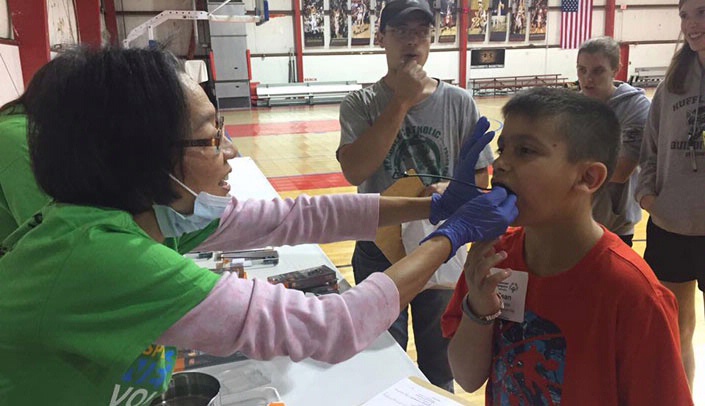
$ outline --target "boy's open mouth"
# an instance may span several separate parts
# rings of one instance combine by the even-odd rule
[[[493,188],[498,186],[503,188],[507,190],[508,194],[512,194],[516,195],[516,193],[510,188],[504,184],[500,182],[492,182],[492,184]]]

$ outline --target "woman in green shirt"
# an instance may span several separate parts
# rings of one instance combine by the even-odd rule
[[[176,59],[158,50],[110,49],[106,50],[78,50],[62,54],[43,67],[41,79],[31,81],[40,94],[26,105],[29,124],[28,146],[37,183],[54,201],[6,240],[0,262],[0,406],[20,404],[143,406],[165,389],[173,372],[176,347],[195,349],[222,356],[239,350],[251,358],[266,359],[285,354],[295,360],[308,357],[327,362],[340,362],[360,351],[387,329],[401,309],[420,291],[439,265],[467,241],[499,236],[516,215],[515,201],[501,187],[468,201],[462,193],[449,204],[450,185],[443,195],[432,198],[382,198],[371,194],[359,215],[330,210],[331,216],[322,216],[321,202],[303,206],[292,229],[319,229],[339,239],[373,239],[377,227],[440,214],[448,220],[417,249],[389,269],[339,295],[312,297],[260,280],[245,280],[226,272],[221,276],[202,268],[162,243],[166,237],[195,231],[215,222],[236,199],[228,197],[229,159],[235,155],[232,146],[222,135],[222,126],[202,89],[179,71]],[[261,227],[229,227],[253,241],[259,235],[271,236],[278,231],[261,225],[270,221],[273,205],[281,206],[284,214],[288,203],[277,200],[253,201],[261,210],[240,215],[257,220]],[[490,139],[481,135],[465,156],[474,156]],[[340,202],[327,204],[329,209],[344,205]]]
[[[41,191],[34,178],[31,168],[27,144],[27,119],[23,104],[26,93],[16,100],[7,104],[0,109],[0,242],[14,231],[49,201],[49,197]]]

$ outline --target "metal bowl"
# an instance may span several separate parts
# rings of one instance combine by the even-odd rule
[[[219,391],[221,386],[217,378],[208,374],[197,372],[181,372],[173,375],[166,392],[152,401],[151,406],[220,406],[220,402]]]

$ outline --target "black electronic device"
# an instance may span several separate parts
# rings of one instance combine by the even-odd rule
[[[306,293],[311,293],[317,296],[336,293],[340,293],[338,284],[336,279],[336,281],[332,281],[320,286],[316,286],[304,289],[302,290]]]
[[[268,282],[275,284],[282,284],[288,288],[303,290],[308,290],[315,287],[324,286],[333,281],[337,281],[337,275],[334,270],[325,265],[321,265],[319,266],[267,277]]]
[[[231,259],[240,258],[250,262],[253,265],[269,265],[273,266],[279,264],[279,254],[275,249],[267,248],[261,249],[234,251],[224,251],[220,254],[220,258],[224,258]]]

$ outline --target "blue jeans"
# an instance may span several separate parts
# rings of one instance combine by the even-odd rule
[[[440,324],[441,317],[453,293],[451,290],[428,289],[418,294],[411,302],[412,326],[414,334],[418,366],[431,383],[453,393],[453,378],[448,361],[447,354],[448,340],[442,336]],[[372,273],[384,271],[392,265],[373,242],[357,241],[352,259],[353,272],[356,284],[359,283]],[[391,326],[389,332],[406,352],[408,337],[408,305]]]

